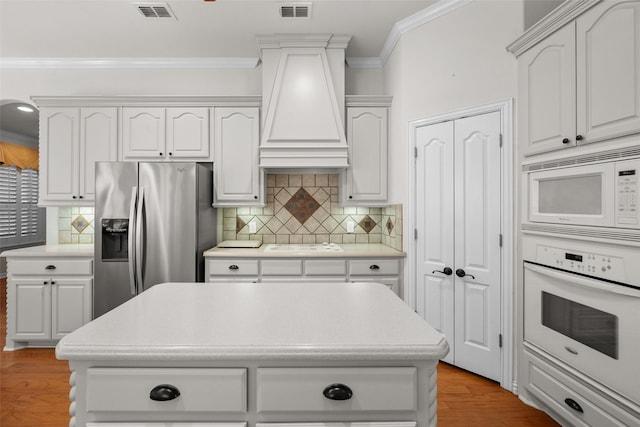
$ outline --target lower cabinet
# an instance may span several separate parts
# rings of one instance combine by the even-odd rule
[[[11,350],[28,346],[53,346],[60,338],[92,320],[92,296],[93,276],[92,259],[64,259],[60,258],[16,259],[8,257],[7,304],[7,326],[6,349]]]
[[[401,295],[402,289],[401,285],[402,259],[398,257],[372,258],[306,258],[260,258],[256,259],[242,258],[220,258],[216,257],[206,259],[205,274],[208,282],[214,283],[235,282],[267,283],[272,282],[372,282],[384,284],[396,294]]]

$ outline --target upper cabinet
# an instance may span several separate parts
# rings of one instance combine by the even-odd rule
[[[341,205],[346,206],[365,206],[386,205],[388,201],[388,116],[391,100],[391,96],[347,96],[347,115],[346,124],[349,162],[350,166],[341,173]]]
[[[113,107],[40,107],[40,195],[39,204],[43,206],[84,205],[92,205],[94,200],[95,174],[95,161],[117,161],[118,109]]]
[[[181,161],[190,160],[206,161],[211,159],[210,153],[209,124],[209,109],[205,107],[175,108],[149,107],[122,107],[122,160],[129,161],[145,160],[150,161],[158,161],[178,159]]]
[[[575,2],[574,5],[585,5],[570,11],[578,17],[539,41],[527,33],[509,48],[519,56],[520,138],[524,155],[531,155],[615,138],[640,132],[640,22],[640,2],[627,0],[602,1],[585,12],[586,2]],[[533,35],[538,28],[545,28],[545,20],[533,28]]]
[[[259,160],[258,155],[260,116],[258,107],[219,107],[214,109],[214,127],[215,131],[214,144],[215,159],[214,166],[214,191],[213,206],[221,206],[259,205],[264,203],[264,195],[262,173],[259,167]]]

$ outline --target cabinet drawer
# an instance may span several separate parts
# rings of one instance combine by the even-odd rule
[[[79,259],[75,260],[63,259],[23,259],[15,260],[9,259],[8,266],[8,272],[13,275],[45,275],[49,276],[56,275],[93,275],[93,259]]]
[[[302,276],[302,260],[262,260],[262,276],[266,275],[289,276],[293,275],[298,276]]]
[[[417,407],[417,369],[412,367],[390,367],[386,368],[262,368],[257,370],[257,412],[347,412],[370,411],[415,411]],[[333,400],[324,396],[325,389],[336,384],[346,385],[352,392],[352,396],[346,400]]]
[[[234,275],[232,276],[248,275],[257,276],[259,271],[258,265],[259,265],[258,260],[209,260],[208,263],[209,269],[208,271],[209,275]]]
[[[525,353],[524,361],[527,371],[525,386],[529,391],[553,410],[575,426],[619,426],[634,425],[638,419],[616,407],[589,389],[558,370],[543,362],[529,356]],[[575,404],[580,405],[578,410]]]
[[[89,368],[87,374],[87,412],[115,412],[119,411],[142,412],[217,412],[240,413],[247,411],[246,369],[172,368]],[[150,393],[156,386],[170,384],[179,390],[180,395],[173,400],[159,401],[150,399]]]
[[[350,275],[395,275],[400,273],[400,265],[399,260],[382,259],[370,259],[368,260],[351,260],[349,266]]]
[[[305,263],[305,274],[308,276],[318,276],[339,275],[346,276],[347,271],[346,264],[346,260],[306,260]]]

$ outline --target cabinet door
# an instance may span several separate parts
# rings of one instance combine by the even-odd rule
[[[168,158],[177,158],[209,159],[210,154],[209,121],[209,108],[168,108],[166,111],[167,129],[166,133],[167,151]]]
[[[74,107],[65,107],[55,108],[43,107],[40,112],[40,202],[44,204],[48,202],[71,202],[79,196],[78,175],[79,149],[79,109]]]
[[[13,317],[7,320],[10,338],[17,340],[50,340],[51,336],[51,282],[49,278],[39,278],[14,279],[10,279],[8,286],[11,286],[15,296],[13,307]]]
[[[576,128],[575,79],[575,23],[570,23],[519,57],[519,91],[521,95],[520,116],[522,152],[527,155],[556,150],[575,145]]]
[[[577,19],[577,133],[583,137],[580,143],[587,143],[640,132],[640,3],[636,1],[602,2]]]
[[[259,168],[258,148],[259,142],[259,109],[255,107],[230,108],[215,108],[214,117],[215,136],[214,143],[214,206],[249,204],[255,205],[259,203],[262,195],[260,190],[261,176]]]
[[[54,284],[51,287],[51,335],[52,339],[59,339],[92,320],[92,280],[85,278],[70,279],[68,278],[59,278],[53,277]]]
[[[347,133],[349,160],[350,166],[345,172],[346,176],[346,186],[343,191],[344,197],[343,204],[352,205],[361,202],[381,204],[387,203],[387,163],[388,155],[387,151],[388,141],[387,133],[388,109],[384,107],[350,107],[347,112]]]
[[[117,161],[118,108],[114,107],[106,107],[104,108],[81,108],[80,113],[80,138],[79,173],[80,197],[88,201],[95,201],[95,161]]]
[[[156,108],[144,108],[124,107],[122,110],[122,160],[159,160],[164,158],[165,154],[165,109],[160,107]]]

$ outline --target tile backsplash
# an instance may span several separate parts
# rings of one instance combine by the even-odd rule
[[[92,244],[94,241],[94,207],[62,207],[58,209],[58,243],[63,244],[76,244],[81,243]]]
[[[223,236],[218,240],[260,240],[264,243],[299,244],[330,242],[337,243],[381,243],[402,251],[402,205],[395,205],[384,207],[339,207],[338,202],[339,178],[337,174],[268,174],[266,178],[266,207],[242,207],[222,209],[223,227]],[[250,233],[250,223],[255,223],[256,233]],[[350,222],[354,227],[353,232],[348,232]]]

